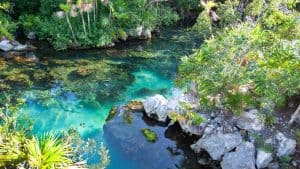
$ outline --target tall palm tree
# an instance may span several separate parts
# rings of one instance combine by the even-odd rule
[[[72,7],[70,3],[68,2],[71,0],[68,0],[66,4],[60,4],[60,8],[65,12],[65,16],[66,16],[67,23],[72,34],[73,39],[76,44],[78,44],[78,42],[76,38],[75,33],[74,33],[72,25],[70,21],[69,14],[71,10],[71,6]]]
[[[83,11],[87,13],[88,23],[89,32],[91,30],[91,26],[90,13],[91,12],[93,8],[93,3],[92,5],[91,0],[85,0],[84,6],[83,7]]]
[[[78,9],[79,9],[79,14],[80,12],[83,28],[84,32],[87,37],[86,23],[83,15],[84,9],[84,4],[82,0],[77,0],[76,4]]]

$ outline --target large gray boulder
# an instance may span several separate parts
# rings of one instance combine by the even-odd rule
[[[296,149],[296,141],[292,139],[290,139],[286,137],[285,137],[283,133],[279,132],[276,136],[276,140],[279,142],[277,150],[277,154],[275,154],[279,157],[291,155],[294,153],[295,153]]]
[[[238,118],[237,125],[239,128],[253,132],[257,132],[262,130],[264,128],[264,124],[259,120],[258,114],[258,110],[257,109],[253,109],[247,112],[245,112],[239,117]]]
[[[199,153],[202,149],[208,152],[212,159],[215,160],[220,160],[223,155],[228,152],[232,150],[236,147],[242,143],[242,137],[240,133],[236,132],[237,133],[226,133],[228,134],[218,133],[209,135],[205,135],[197,141],[197,143],[192,145],[191,148],[197,153]]]
[[[255,166],[255,146],[252,144],[254,143],[246,142],[241,143],[236,149],[236,151],[225,154],[221,163],[221,165],[222,169],[256,169]]]
[[[0,42],[0,48],[2,51],[7,52],[13,50],[14,46],[14,45],[11,44],[9,40],[4,40]]]
[[[258,150],[256,157],[256,165],[258,169],[265,168],[270,164],[273,159],[272,154],[273,153],[269,153],[262,150]]]
[[[146,115],[149,117],[155,118],[159,121],[162,122],[166,122],[167,120],[168,114],[167,109],[167,105],[168,101],[167,100],[164,96],[160,95],[156,95],[154,96],[149,98],[144,101],[143,102],[144,107]]]

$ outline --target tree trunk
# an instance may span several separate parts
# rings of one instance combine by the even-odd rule
[[[289,124],[290,127],[297,119],[299,122],[300,118],[300,105],[299,105],[295,112],[293,114],[288,124]]]
[[[90,16],[89,12],[87,12],[88,22],[89,33],[91,31],[91,27],[90,20]]]
[[[93,13],[94,25],[96,21],[96,4],[97,0],[94,0],[93,5]]]
[[[84,12],[80,11],[81,19],[82,19],[83,29],[86,36],[87,36],[87,33],[86,26],[84,18],[83,13]]]
[[[68,25],[73,37],[74,42],[77,44],[78,44],[78,42],[76,38],[75,34],[72,27],[68,14],[66,12],[66,18]]]

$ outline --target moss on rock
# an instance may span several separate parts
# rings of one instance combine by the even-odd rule
[[[159,139],[158,138],[157,134],[153,131],[149,129],[145,128],[141,130],[141,131],[148,142],[155,142]]]

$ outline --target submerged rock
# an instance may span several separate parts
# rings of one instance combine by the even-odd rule
[[[148,117],[153,117],[157,119],[157,120],[161,122],[165,122],[167,121],[168,113],[166,109],[167,105],[167,99],[161,95],[156,95],[152,97],[151,97],[144,101],[143,102],[144,108],[146,113]]]
[[[134,100],[131,101],[125,106],[126,108],[127,109],[134,112],[135,111],[142,112],[144,111],[144,107],[143,102]]]
[[[232,150],[236,147],[242,143],[242,137],[240,133],[236,132],[237,133],[227,133],[229,134],[218,133],[210,135],[206,135],[198,140],[197,143],[192,145],[191,148],[197,153],[199,153],[202,149],[208,152],[210,156],[211,156],[213,160],[220,160],[223,155],[228,152]]]
[[[234,152],[230,152],[224,155],[221,165],[222,169],[256,169],[255,166],[255,148],[253,144],[249,142],[244,142],[238,146]]]
[[[271,162],[273,160],[272,153],[269,153],[262,150],[258,150],[256,157],[256,165],[258,169],[267,167]]]
[[[279,132],[278,134],[277,132],[276,138],[279,142],[277,150],[277,154],[275,154],[279,157],[281,157],[291,155],[294,153],[295,153],[296,149],[296,141],[292,139],[290,139],[286,137],[285,137],[283,133]]]
[[[238,118],[237,125],[239,128],[253,132],[257,131],[261,131],[264,127],[264,125],[259,119],[258,115],[258,111],[257,109],[253,109],[247,112],[245,112],[239,117]]]

